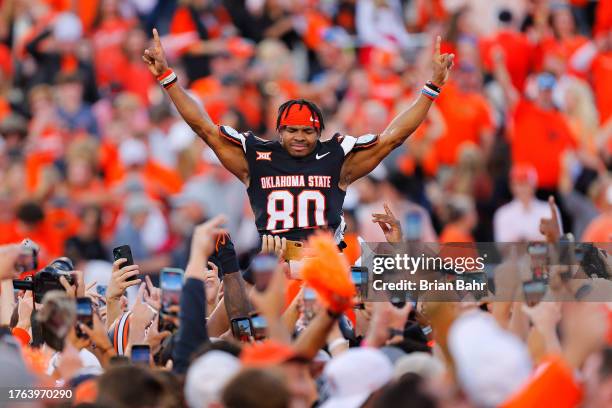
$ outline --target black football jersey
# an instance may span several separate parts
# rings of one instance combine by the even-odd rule
[[[311,154],[302,158],[291,157],[278,141],[268,141],[257,137],[251,132],[240,133],[228,126],[220,126],[220,134],[233,142],[242,146],[249,166],[250,182],[247,191],[259,233],[279,235],[292,240],[303,240],[316,229],[324,228],[333,231],[337,243],[342,240],[345,227],[342,212],[345,193],[339,186],[341,168],[346,157],[351,151],[368,148],[378,141],[377,136],[370,134],[359,137],[337,134],[327,141],[319,141]]]

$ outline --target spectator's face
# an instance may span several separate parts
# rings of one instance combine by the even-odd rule
[[[127,55],[130,56],[135,56],[133,55],[139,56],[142,52],[142,51],[146,46],[146,38],[145,34],[142,30],[136,29],[130,32],[126,40],[125,49]]]
[[[521,200],[529,200],[533,198],[534,194],[534,188],[529,182],[521,181],[516,181],[511,184],[511,190],[515,198]]]
[[[569,35],[573,33],[575,28],[573,17],[569,8],[564,7],[555,11],[552,16],[552,22],[553,26],[558,33],[562,35]]]
[[[553,94],[552,90],[546,89],[539,89],[538,94],[536,101],[540,108],[545,109],[552,109],[554,106],[553,98]]]
[[[306,408],[311,407],[317,398],[316,385],[310,373],[308,365],[301,363],[292,362],[283,364],[283,369],[287,382],[288,387],[291,394],[292,401],[291,406],[294,407],[301,407]]]
[[[111,17],[117,15],[118,11],[117,2],[117,0],[103,0],[102,7],[102,12],[105,17]]]
[[[281,143],[283,146],[292,157],[304,157],[312,153],[316,146],[316,144],[319,138],[319,135],[315,128],[310,126],[285,126],[280,131]]]
[[[90,237],[95,237],[98,232],[98,213],[93,210],[88,210],[83,214],[81,228],[82,235]]]
[[[58,93],[58,99],[59,103],[63,106],[77,106],[81,104],[82,98],[83,89],[81,84],[76,82],[71,82],[60,85],[57,89]]]
[[[86,161],[82,159],[76,159],[72,160],[68,163],[67,176],[69,183],[74,186],[83,187],[87,185],[92,178],[92,170],[90,164]]]
[[[147,219],[148,213],[147,211],[139,211],[139,212],[132,214],[130,218],[132,225],[138,230],[142,229],[143,228],[145,224]]]

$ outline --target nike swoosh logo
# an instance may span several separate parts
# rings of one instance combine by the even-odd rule
[[[316,154],[316,160],[319,160],[324,157],[328,155],[329,154],[331,153],[329,152],[328,152],[324,154],[319,156],[320,155]]]

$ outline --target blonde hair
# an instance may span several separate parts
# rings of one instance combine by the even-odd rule
[[[566,96],[573,96],[575,100],[571,107],[568,107],[566,102],[565,112],[569,118],[573,120],[575,125],[578,124],[577,136],[581,145],[591,148],[594,147],[596,134],[598,130],[599,116],[594,102],[594,98],[590,87],[584,81],[577,79],[573,79],[569,84],[566,90]]]

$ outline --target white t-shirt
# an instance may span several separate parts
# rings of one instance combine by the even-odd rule
[[[496,242],[542,241],[546,239],[539,231],[540,219],[552,217],[549,204],[544,201],[533,199],[527,208],[519,201],[516,199],[497,209],[494,215],[494,238]],[[560,216],[558,215],[560,223]]]

